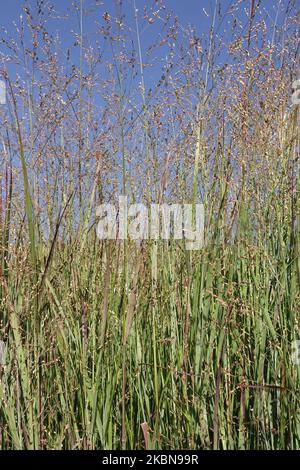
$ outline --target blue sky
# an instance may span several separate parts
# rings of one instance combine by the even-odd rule
[[[214,1],[208,0],[166,0],[165,3],[168,8],[173,10],[177,14],[179,15],[183,22],[190,22],[194,23],[199,22],[203,25],[206,17],[203,11],[204,7],[209,13],[209,10],[214,3]],[[1,0],[2,7],[1,12],[0,24],[8,28],[12,20],[16,19],[20,13],[22,4],[25,3],[21,0]],[[72,4],[72,0],[52,0],[52,4],[56,6],[57,9],[62,10],[66,10]],[[112,11],[114,10],[114,0],[102,0],[103,8]],[[124,11],[128,13],[133,9],[133,4],[132,0],[124,0]],[[151,2],[143,0],[136,0],[137,7],[140,8],[146,4],[151,4]],[[231,2],[226,0],[222,0],[222,7],[225,7]],[[30,5],[35,5],[35,0],[30,0],[26,2]],[[90,0],[84,0],[87,5],[90,3]]]
[[[216,0],[166,0],[164,2],[168,9],[173,11],[179,18],[182,25],[192,24],[198,30],[199,34],[209,31],[213,11]],[[23,0],[0,0],[1,8],[0,25],[6,28],[8,31],[12,30],[12,22],[18,19],[21,12],[21,7],[24,3]],[[284,7],[287,3],[287,0],[263,0],[260,2],[262,6],[261,10],[266,12],[266,17],[268,17],[271,23],[276,19],[278,13],[278,23],[282,22],[284,15]],[[103,11],[107,11],[114,14],[115,10],[115,0],[99,0],[99,13]],[[58,11],[66,11],[72,6],[73,0],[52,0],[51,2]],[[249,8],[249,0],[239,1],[240,7],[236,14],[238,18],[244,20],[245,24],[247,20],[244,10]],[[130,17],[133,15],[133,0],[123,0],[123,10],[126,15]],[[236,2],[232,0],[217,0],[223,14],[228,10],[229,6]],[[87,30],[93,28],[93,24],[97,18],[96,12],[93,17],[85,18],[85,25]],[[136,5],[140,12],[144,5],[150,6],[155,3],[147,0],[136,0]],[[84,0],[87,10],[94,0]],[[34,7],[36,4],[36,0],[27,0],[28,5]],[[282,10],[277,11],[278,5],[282,3]],[[61,28],[59,33],[64,34],[65,30]],[[226,26],[226,16],[222,26]],[[143,33],[147,36],[147,30]]]
[[[248,20],[247,13],[252,0],[165,0],[164,3],[168,11],[172,11],[179,19],[180,26],[183,33],[191,25],[195,30],[195,34],[199,37],[208,40],[214,9],[217,2],[219,13],[216,20],[216,31],[221,37],[225,35],[227,44],[232,38],[232,23],[234,19],[239,23],[238,34],[242,31],[247,34],[248,28]],[[74,14],[73,0],[45,0],[45,4],[49,3],[53,4],[56,10],[63,15],[64,19],[52,20],[47,24],[47,30],[53,34],[57,33],[60,38],[63,51],[74,45],[74,33],[80,33],[79,15]],[[84,0],[84,6],[86,13],[84,17],[84,38],[90,44],[100,37],[95,35],[100,23],[102,26],[104,22],[102,17],[104,12],[108,12],[112,17],[116,17],[116,0]],[[276,32],[284,22],[285,5],[296,0],[255,0],[255,5],[259,5],[255,16],[266,21],[271,41],[275,23],[277,27]],[[157,10],[161,1],[135,0],[138,11],[141,44],[143,60],[147,60],[146,55],[147,48],[157,39],[164,24],[160,20],[154,24],[148,24],[143,18],[143,6],[153,7]],[[13,22],[19,23],[20,15],[22,11],[23,0],[0,0],[0,5],[5,7],[1,9],[0,22],[0,27],[4,28],[12,36],[16,38],[18,43],[18,34]],[[151,88],[152,82],[156,82],[161,75],[161,59],[163,59],[164,49],[155,50],[156,55],[151,69],[145,78],[146,90]],[[126,24],[132,26],[132,39],[135,43],[135,50],[137,40],[134,17],[134,0],[123,0],[122,11],[126,18]],[[220,53],[215,62],[219,65],[229,60],[225,49]],[[28,0],[24,2],[32,9],[36,8],[37,0]],[[16,71],[16,66],[7,64],[9,72],[13,79]],[[72,59],[73,63],[78,63],[78,50],[73,50],[75,55]],[[0,43],[0,54],[7,52]],[[234,4],[239,4],[238,8],[230,11]],[[77,4],[81,0],[74,0]],[[90,10],[93,4],[93,11]],[[99,5],[95,7],[97,1]]]
[[[164,2],[168,10],[172,10],[178,17],[182,28],[186,28],[189,24],[193,26],[199,36],[204,35],[208,36],[212,20],[214,8],[216,1],[223,17],[222,23],[217,22],[219,29],[219,33],[224,33],[234,17],[241,22],[241,26],[247,29],[248,20],[246,12],[251,4],[251,0],[165,0]],[[289,1],[294,2],[298,0],[255,0],[255,5],[261,5],[255,13],[265,18],[271,32],[273,23],[277,22],[278,26],[283,24],[285,7]],[[103,12],[107,11],[114,17],[116,13],[116,0],[84,0],[85,10],[90,10],[91,5],[98,1],[99,5],[93,12],[85,16],[84,21],[84,29],[87,36],[91,36],[96,28],[96,23],[103,22],[102,17]],[[0,0],[1,11],[0,18],[0,27],[4,27],[10,34],[15,34],[15,29],[13,25],[13,21],[18,21],[22,10],[23,0]],[[64,21],[57,21],[47,26],[53,30],[50,32],[58,32],[63,41],[67,42],[72,40],[72,36],[68,36],[71,30],[79,32],[79,19],[72,13],[68,22]],[[135,0],[139,13],[139,20],[141,24],[141,35],[142,47],[146,48],[148,43],[154,40],[153,33],[154,28],[150,25],[143,28],[142,11],[144,6],[150,7],[156,4],[153,0]],[[51,2],[45,1],[45,4],[50,3],[54,5],[57,11],[67,13],[72,8],[73,0],[51,0]],[[134,25],[134,11],[133,4],[134,0],[123,0],[122,10],[126,16],[128,21]],[[239,5],[238,9],[232,14],[228,14],[229,8],[237,2]],[[26,2],[30,8],[35,8],[36,4],[36,0],[27,0]],[[74,1],[79,4],[79,0]]]
[[[179,18],[181,24],[185,26],[191,24],[196,27],[200,34],[209,31],[215,0],[165,0],[165,4],[168,10],[172,10]],[[13,21],[17,21],[21,13],[21,8],[24,3],[24,0],[5,0],[5,6],[1,10],[0,25],[10,32],[14,29],[12,25]],[[115,0],[102,0],[98,9],[99,15],[95,9],[93,14],[86,16],[84,20],[86,33],[90,32],[94,29],[96,20],[97,22],[104,11],[108,11],[112,16],[116,13]],[[59,12],[67,12],[72,7],[73,0],[52,0],[51,2]],[[134,7],[133,6],[133,0],[124,0],[122,9],[128,19],[133,18]],[[61,24],[53,25],[53,30],[57,30],[63,37],[69,29],[78,27],[78,22],[69,22],[67,29],[65,23],[63,28]],[[136,5],[140,13],[145,5],[150,6],[155,3],[143,0],[136,0]],[[151,33],[149,28],[141,32],[144,40],[149,40]],[[231,0],[221,0],[222,11],[225,11],[229,4],[232,3]],[[85,8],[89,9],[94,0],[84,0]],[[27,0],[26,3],[34,8],[36,0]],[[0,0],[0,3],[4,3],[4,1]]]

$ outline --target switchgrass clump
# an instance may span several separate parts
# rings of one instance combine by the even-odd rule
[[[185,25],[158,0],[140,10],[119,0],[107,5],[82,0],[63,13],[46,2],[26,2],[17,23],[3,31],[0,50],[1,78],[6,83],[7,105],[0,107],[1,130],[0,269],[0,448],[7,449],[300,449],[299,387],[300,363],[293,348],[300,336],[299,106],[291,104],[292,84],[299,72],[299,11],[296,2],[252,2],[245,10],[240,2],[232,2],[226,11],[217,0],[203,14],[210,26],[202,36],[194,27]],[[116,203],[119,195],[126,195],[131,202],[205,204],[205,244],[200,250],[186,251],[183,241],[145,240],[138,244],[131,240],[98,240],[96,233],[96,207],[103,202]]]

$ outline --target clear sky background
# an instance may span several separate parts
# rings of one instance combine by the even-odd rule
[[[180,16],[183,23],[190,22],[194,24],[197,23],[205,27],[205,25],[207,18],[203,12],[203,8],[205,8],[209,14],[209,8],[215,4],[214,0],[166,0],[165,2],[166,6]],[[0,0],[1,9],[0,24],[8,28],[11,22],[18,17],[21,11],[21,6],[24,2],[21,0]],[[58,10],[62,11],[68,9],[73,2],[70,0],[52,0],[51,2]],[[124,0],[123,5],[124,11],[129,14],[133,12],[133,0]],[[114,4],[114,0],[102,0],[103,7],[109,11],[113,12],[115,8]],[[137,9],[146,4],[150,5],[152,2],[148,0],[136,0]],[[232,2],[225,0],[221,0],[222,9]],[[30,0],[26,3],[33,5],[35,4],[35,0]],[[85,0],[86,5],[91,4],[90,0]],[[248,2],[245,2],[245,7],[247,6]],[[270,1],[269,3],[275,3]]]
[[[190,24],[194,26],[200,34],[209,31],[215,3],[215,0],[165,0],[165,4],[168,10],[172,11],[179,18],[180,22],[184,27]],[[13,21],[17,21],[22,11],[23,0],[0,0],[1,9],[0,14],[0,25],[10,32],[13,32]],[[94,30],[96,22],[101,20],[102,13],[107,10],[113,17],[116,13],[115,0],[101,0],[99,4],[98,10],[94,8],[94,12],[85,16],[84,23],[85,33],[90,33]],[[53,31],[58,30],[60,35],[68,37],[67,34],[71,28],[78,29],[79,25],[79,21],[73,23],[70,19],[68,24],[59,23],[52,25]],[[52,0],[51,2],[57,11],[67,13],[72,8],[73,0]],[[123,0],[122,10],[128,19],[133,18],[134,12],[133,0]],[[154,1],[144,0],[136,0],[136,6],[141,14],[145,4],[149,7],[155,5]],[[142,39],[147,42],[151,39],[152,33],[152,28],[150,26],[141,31]],[[233,2],[232,0],[221,0],[220,3],[222,12],[224,13]],[[94,0],[84,0],[84,4],[87,11],[90,10],[91,5],[95,3]],[[36,0],[27,0],[26,4],[34,8],[36,4]],[[248,1],[245,1],[243,6],[248,7]],[[239,14],[242,14],[242,7]]]
[[[173,11],[179,18],[181,25],[186,26],[190,24],[194,26],[200,35],[209,31],[211,23],[214,7],[216,0],[165,0],[165,4],[168,9]],[[13,31],[13,21],[17,21],[22,11],[23,0],[0,0],[1,9],[0,12],[0,26],[11,32]],[[285,7],[289,0],[256,0],[256,4],[260,3],[261,7],[258,9],[264,13],[267,20],[271,24],[277,22],[279,28],[284,20],[284,15]],[[222,15],[225,15],[221,28],[226,30],[226,22],[233,17],[225,14],[234,3],[239,3],[239,7],[235,14],[238,19],[246,26],[247,22],[246,10],[249,10],[250,0],[218,0],[218,4],[221,10]],[[116,13],[115,0],[99,0],[99,8],[94,11],[94,13],[85,17],[85,33],[94,31],[98,11],[99,20],[104,11],[108,11],[112,16]],[[69,23],[53,24],[53,33],[56,29],[63,38],[73,26],[74,30],[80,25],[70,22]],[[73,4],[73,0],[52,0],[51,2],[59,12],[67,12]],[[128,18],[133,17],[134,10],[133,5],[133,0],[123,0],[123,11]],[[147,0],[136,0],[136,5],[140,12],[141,12],[144,5],[151,6],[154,2]],[[147,28],[142,31],[142,40],[148,41],[151,34],[151,28]],[[88,11],[94,0],[84,0],[85,7]],[[26,0],[29,6],[35,7],[37,0]]]
[[[252,0],[164,0],[166,9],[178,17],[181,30],[183,34],[191,25],[194,29],[196,36],[203,39],[204,48],[208,40],[216,3],[218,7],[218,12],[214,34],[224,37],[227,44],[232,40],[232,25],[235,20],[238,24],[237,33],[239,34],[244,30],[246,36],[249,23],[249,13]],[[47,31],[60,37],[61,49],[65,52],[70,46],[72,62],[78,65],[79,57],[78,48],[73,48],[75,35],[80,33],[79,14],[74,13],[74,3],[78,5],[81,0],[44,0],[44,4],[52,4],[57,12],[61,13],[61,18],[47,22]],[[114,19],[118,13],[115,0],[84,0],[84,44],[94,45],[96,41],[104,42],[103,36],[98,35],[99,26],[104,24],[103,13],[108,12]],[[255,14],[256,18],[263,19],[266,23],[270,41],[276,41],[277,35],[284,24],[286,7],[290,2],[297,4],[297,0],[255,0],[256,9]],[[15,24],[19,25],[23,5],[28,5],[31,10],[36,10],[37,0],[0,0],[1,7],[0,12],[0,38],[3,34],[3,29],[20,44]],[[159,9],[160,1],[148,0],[135,0],[138,11],[138,19],[143,61],[147,61],[146,51],[159,37],[160,33],[165,34],[162,21],[157,21],[153,24],[149,24],[143,17],[143,9],[145,5],[149,8]],[[151,67],[145,74],[146,93],[161,76],[163,63],[165,64],[165,54],[167,50],[162,47],[155,50],[154,54],[151,58]],[[125,23],[132,27],[131,37],[135,44],[134,48],[137,52],[137,41],[134,11],[134,0],[122,0],[122,13],[126,16]],[[230,61],[225,47],[214,60],[217,65]],[[23,74],[22,70],[17,70],[13,63],[6,62],[6,66],[13,80],[17,72]],[[7,48],[0,43],[0,57],[7,52]],[[107,47],[108,55],[111,51]]]
[[[220,13],[217,18],[216,25],[216,30],[219,35],[227,35],[226,41],[230,41],[230,33],[233,20],[236,19],[239,23],[239,30],[248,28],[248,14],[252,0],[165,0],[164,3],[168,9],[178,16],[182,32],[190,25],[194,27],[196,35],[208,39],[215,5],[217,2]],[[74,14],[73,0],[44,0],[45,4],[49,3],[53,4],[56,10],[63,13],[64,20],[52,20],[47,25],[47,29],[53,34],[58,33],[61,39],[64,50],[74,44],[74,33],[79,33],[79,15]],[[103,24],[102,14],[107,11],[112,17],[116,17],[116,0],[98,0],[99,5],[91,11],[91,6],[96,4],[97,0],[84,0],[84,6],[86,13],[84,17],[84,35],[91,45],[96,37],[95,33],[100,24]],[[276,31],[284,24],[286,5],[290,2],[296,2],[300,0],[255,0],[255,5],[260,5],[256,13],[265,19],[268,24],[268,29],[271,33],[276,23],[274,39],[276,40]],[[0,27],[8,31],[9,35],[17,38],[17,33],[13,22],[19,23],[19,18],[22,11],[22,5],[26,4],[32,9],[36,8],[36,0],[0,0]],[[146,4],[148,8],[155,5],[155,1],[143,0],[135,0],[138,11],[142,52],[143,56],[149,46],[158,36],[162,27],[162,22],[152,25],[143,20],[143,8]],[[134,0],[123,0],[122,10],[126,17],[126,23],[132,26],[132,38],[136,42],[134,18]],[[223,51],[217,60],[220,62],[227,62],[226,51]],[[6,53],[5,48],[0,43],[0,53]],[[10,71],[14,76],[14,67],[8,65]],[[239,4],[238,8],[232,11],[233,4]],[[74,58],[75,64],[78,60],[78,56]],[[147,78],[151,83],[151,75]],[[156,54],[163,54],[162,50]],[[80,0],[76,0],[77,5]],[[153,74],[156,75],[154,68]]]

